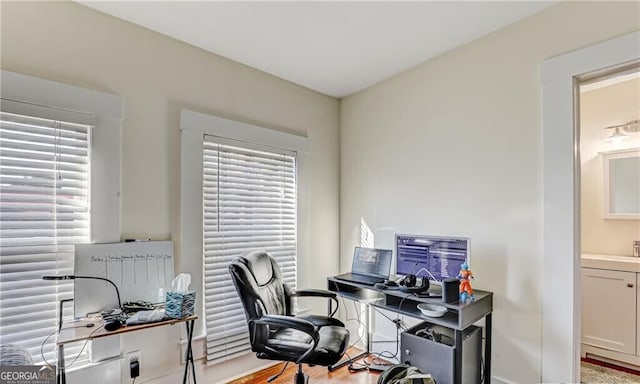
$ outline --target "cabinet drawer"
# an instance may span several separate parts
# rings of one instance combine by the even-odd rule
[[[582,339],[583,343],[620,352],[632,354],[636,354],[637,325],[636,308],[637,302],[636,273],[588,268],[582,268]]]

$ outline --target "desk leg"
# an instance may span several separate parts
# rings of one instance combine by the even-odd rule
[[[463,367],[462,362],[463,350],[462,352],[463,336],[463,332],[459,330],[455,330],[455,350],[454,355],[455,353],[454,376],[454,384],[462,384],[462,373]]]
[[[186,384],[189,373],[189,365],[191,365],[191,368],[193,379],[194,384],[196,384],[196,375],[194,361],[193,359],[192,342],[193,333],[195,320],[192,320],[185,323],[187,330],[187,349],[185,359],[185,369],[183,377],[183,384]]]
[[[64,357],[64,345],[60,344],[58,347],[57,371],[57,383],[60,384],[66,384],[65,364]]]
[[[491,383],[491,349],[492,327],[492,314],[490,313],[486,316],[485,323],[485,346],[484,357],[485,365],[483,374],[484,376],[484,383],[489,384]]]

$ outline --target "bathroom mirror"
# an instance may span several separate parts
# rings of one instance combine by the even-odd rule
[[[602,153],[603,157],[604,177],[603,181],[604,189],[604,217],[610,219],[640,219],[640,148],[620,150]]]

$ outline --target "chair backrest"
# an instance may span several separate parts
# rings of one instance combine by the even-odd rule
[[[266,314],[275,315],[291,315],[291,307],[290,290],[284,282],[280,268],[272,257],[264,251],[253,251],[241,256],[234,258],[229,267],[233,282],[244,307],[247,320],[255,320]]]

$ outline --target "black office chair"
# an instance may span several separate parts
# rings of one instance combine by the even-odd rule
[[[335,310],[328,316],[311,315],[303,316],[293,316],[291,312],[292,308],[292,298],[298,296],[324,297],[334,300],[337,308],[338,303],[335,293],[319,290],[298,290],[294,292],[284,283],[281,271],[275,260],[264,251],[254,251],[234,259],[229,267],[233,281],[243,305],[248,322],[252,349],[260,359],[264,359],[294,362],[299,366],[294,380],[296,384],[308,383],[308,375],[302,372],[302,364],[328,366],[333,365],[341,359],[348,345],[349,333],[342,322],[334,318]],[[284,367],[282,373],[268,378],[269,382],[283,373]]]

